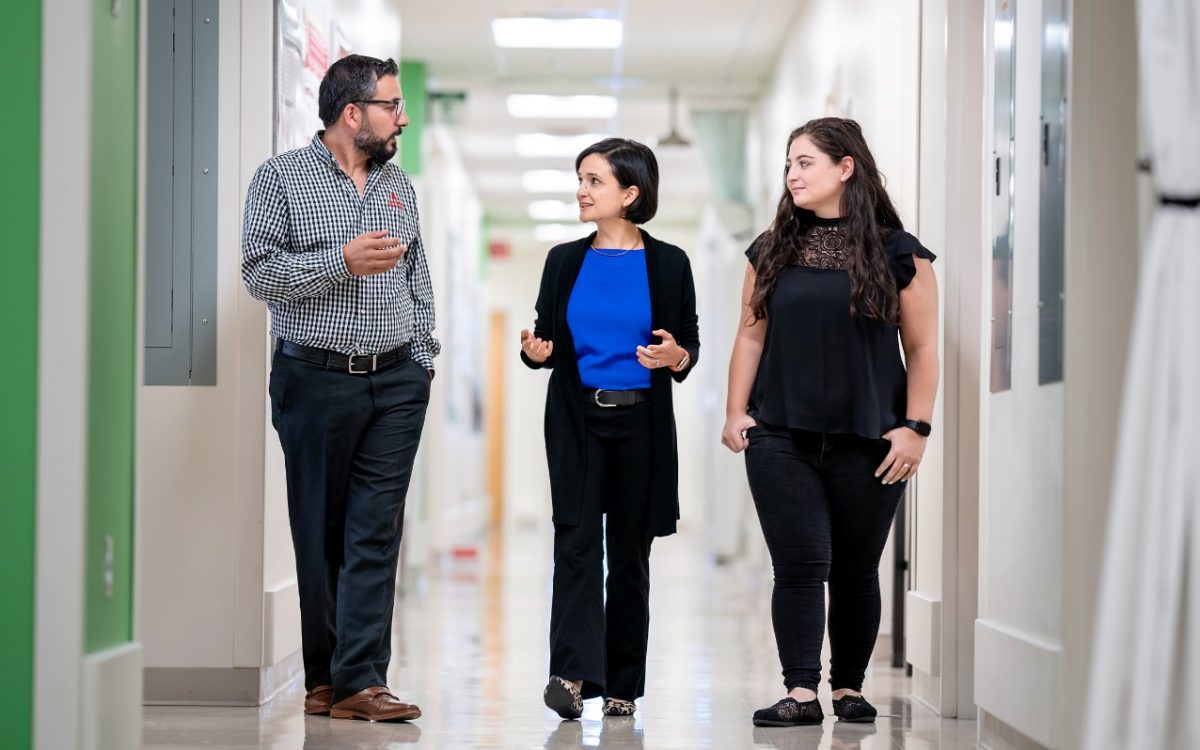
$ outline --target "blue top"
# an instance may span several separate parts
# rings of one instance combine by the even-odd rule
[[[574,340],[581,382],[585,387],[618,390],[646,389],[650,387],[650,371],[637,361],[636,346],[652,344],[650,295],[644,249],[625,252],[619,249],[598,248],[599,252],[588,251],[570,296],[567,312],[567,322]]]

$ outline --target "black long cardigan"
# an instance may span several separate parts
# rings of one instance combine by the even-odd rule
[[[542,364],[534,363],[521,353],[522,360],[531,368],[551,368],[544,419],[546,448],[551,484],[554,523],[573,526],[579,524],[583,489],[589,479],[584,448],[583,393],[573,339],[567,323],[567,305],[586,254],[596,237],[594,232],[586,238],[552,247],[546,260],[537,301],[534,336],[554,343],[552,355]],[[678,464],[671,381],[682,382],[699,360],[699,341],[693,277],[688,256],[679,247],[656,240],[642,229],[650,297],[652,330],[666,329],[689,354],[690,366],[678,374],[666,366],[651,370],[651,402],[653,425],[653,467],[648,526],[653,537],[674,534],[679,516],[678,487]],[[652,343],[662,343],[657,336]]]

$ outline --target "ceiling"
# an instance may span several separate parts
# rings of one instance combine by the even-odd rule
[[[573,157],[520,157],[514,144],[517,134],[541,132],[568,135],[591,133],[627,137],[653,145],[660,164],[660,208],[654,224],[695,225],[707,198],[708,182],[700,163],[686,112],[688,107],[718,108],[747,107],[764,89],[784,37],[802,4],[796,0],[588,0],[400,1],[403,58],[426,62],[431,94],[462,92],[466,97],[460,106],[445,110],[431,103],[429,118],[446,122],[495,232],[528,241],[534,223],[527,211],[530,201],[551,198],[574,202],[573,193],[528,194],[521,185],[522,172],[532,169],[574,170]],[[624,20],[624,45],[615,50],[500,49],[492,42],[491,21],[496,17],[572,15],[602,11]],[[608,120],[516,119],[508,115],[504,98],[511,93],[550,94],[607,94],[619,97],[618,115]],[[671,113],[669,89],[679,87],[678,130],[694,144],[689,146],[657,146],[657,140],[668,132]]]

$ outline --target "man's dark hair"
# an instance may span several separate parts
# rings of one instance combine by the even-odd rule
[[[347,104],[374,98],[379,77],[398,75],[398,67],[393,59],[382,60],[374,57],[351,54],[333,63],[326,72],[319,87],[319,116],[326,127],[333,125],[338,119]]]
[[[575,164],[577,173],[584,158],[591,154],[599,154],[608,162],[618,183],[624,188],[638,186],[638,195],[630,206],[625,209],[623,218],[635,224],[644,224],[653,218],[657,210],[657,197],[659,174],[656,158],[650,148],[633,140],[618,138],[609,138],[589,146],[578,155]]]

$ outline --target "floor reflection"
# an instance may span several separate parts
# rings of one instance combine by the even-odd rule
[[[407,580],[396,614],[390,685],[399,698],[420,704],[424,716],[411,724],[375,724],[302,715],[303,688],[296,683],[262,708],[146,707],[144,718],[143,746],[149,750],[201,748],[339,750],[346,748],[514,748],[640,750],[774,748],[781,750],[881,750],[885,748],[971,748],[976,734],[975,722],[943,720],[909,699],[908,679],[881,660],[871,666],[864,689],[882,714],[875,724],[843,724],[833,719],[827,686],[818,694],[829,717],[821,727],[753,728],[750,713],[784,695],[770,625],[770,580],[763,570],[736,563],[718,567],[701,552],[699,530],[690,529],[655,544],[652,561],[650,654],[646,690],[636,717],[603,717],[599,698],[586,703],[582,721],[563,721],[541,704],[546,675],[550,569],[550,528],[520,530],[504,541],[481,544],[477,554],[452,559]]]

